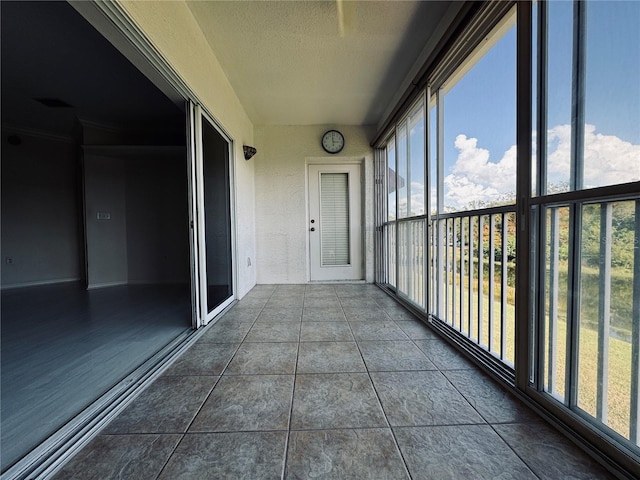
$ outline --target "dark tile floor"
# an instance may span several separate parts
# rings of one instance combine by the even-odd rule
[[[609,477],[606,472],[455,351],[379,289],[371,285],[259,285],[205,333],[200,340],[63,468],[56,478],[99,479],[117,478],[152,479],[274,478],[355,479],[481,479],[485,478],[518,479],[593,479]]]

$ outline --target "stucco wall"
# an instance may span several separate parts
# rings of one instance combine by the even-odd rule
[[[313,126],[255,126],[255,144],[258,154],[251,160],[255,165],[257,257],[257,283],[306,283],[308,279],[307,193],[306,188],[307,163],[326,160],[327,162],[363,160],[364,180],[364,200],[363,205],[365,277],[367,282],[373,282],[373,152],[369,145],[373,129],[366,127],[349,126],[337,127],[345,136],[345,149],[337,155],[328,155],[320,146],[321,135],[332,126],[317,125]]]
[[[238,262],[237,269],[237,296],[241,298],[256,284],[256,240],[255,231],[254,162],[244,160],[242,149],[243,144],[254,145],[254,132],[252,124],[187,5],[180,1],[163,2],[149,1],[121,1],[120,3],[130,17],[141,29],[152,43],[194,92],[206,108],[234,141],[235,153],[234,171],[236,180],[235,203],[237,237],[236,241]],[[247,260],[251,258],[251,266]]]

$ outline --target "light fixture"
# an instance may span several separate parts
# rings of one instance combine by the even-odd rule
[[[243,149],[245,160],[248,160],[252,158],[257,152],[256,148],[251,146],[243,145]]]

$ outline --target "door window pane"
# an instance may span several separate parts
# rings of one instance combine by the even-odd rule
[[[321,240],[322,266],[350,265],[349,210],[349,189],[347,173],[321,173],[320,182],[321,212]]]
[[[203,118],[202,127],[205,223],[206,263],[207,295],[207,309],[209,313],[217,306],[232,295],[231,225],[230,208],[229,157],[229,144],[220,134],[210,122]]]

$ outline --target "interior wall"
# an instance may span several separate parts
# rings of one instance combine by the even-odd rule
[[[122,284],[186,284],[190,283],[189,234],[186,152],[182,147],[87,147],[84,156],[88,273],[88,283],[91,288]]]
[[[126,186],[125,167],[124,160],[107,156],[85,154],[84,165],[85,216],[87,265],[87,283],[89,288],[94,288],[125,284],[128,282],[127,254]]]
[[[1,206],[2,258],[1,275],[3,288],[43,284],[79,280],[82,275],[83,264],[80,253],[81,249],[80,234],[81,208],[78,203],[80,178],[78,172],[78,162],[75,146],[71,139],[59,138],[44,134],[15,132],[3,125],[2,136]],[[9,144],[7,138],[12,134],[17,135],[22,142],[18,145]]]
[[[237,296],[241,298],[256,284],[256,254],[254,164],[261,154],[261,146],[254,143],[254,128],[238,98],[187,5],[184,1],[156,2],[121,1],[121,5],[129,16],[145,34],[154,46],[184,80],[219,124],[233,140],[234,153],[236,242],[237,274]],[[250,161],[244,161],[242,145],[255,145],[259,153]]]
[[[132,284],[190,284],[189,232],[186,151],[180,148],[176,153],[161,155],[143,155],[126,161],[126,203],[128,282]]]
[[[258,240],[257,259],[258,283],[306,283],[308,279],[308,212],[306,183],[307,161],[321,161],[334,162],[363,160],[364,196],[363,202],[364,268],[366,282],[373,282],[373,152],[368,143],[375,130],[369,127],[346,126],[342,127],[317,125],[313,126],[256,126],[256,141],[260,154],[255,157],[256,181],[256,232]],[[322,133],[331,128],[338,128],[345,137],[345,148],[338,154],[332,155],[325,153],[320,144]]]

